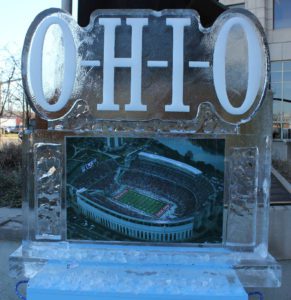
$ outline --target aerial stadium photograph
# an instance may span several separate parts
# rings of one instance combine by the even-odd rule
[[[66,165],[67,239],[72,240],[122,241],[161,243],[220,243],[222,239],[222,233],[224,182],[224,139],[155,138],[100,137],[66,137]]]

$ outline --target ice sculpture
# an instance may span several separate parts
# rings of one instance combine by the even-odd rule
[[[219,274],[222,263],[231,266],[244,286],[280,286],[280,267],[268,253],[268,224],[271,148],[272,96],[267,90],[269,75],[269,56],[264,33],[256,18],[246,10],[236,9],[222,13],[211,28],[203,28],[195,10],[165,10],[161,12],[146,10],[99,10],[92,14],[90,24],[85,28],[79,27],[70,15],[61,10],[51,9],[38,14],[28,31],[23,51],[22,67],[25,90],[31,106],[40,117],[48,120],[48,130],[35,130],[24,134],[24,170],[34,176],[26,176],[23,204],[25,233],[22,247],[11,256],[11,271],[33,278],[47,261],[58,261],[73,266],[88,262],[98,265],[114,264],[125,267],[127,274],[137,274],[139,268],[145,268],[144,276],[152,273],[150,266],[162,273],[169,265],[184,272],[186,282],[189,267],[210,264]],[[154,275],[146,281],[147,286],[155,283]],[[124,272],[120,271],[114,280],[124,279]],[[193,284],[208,285],[212,279],[206,276],[206,282]],[[179,293],[180,285],[173,293]]]

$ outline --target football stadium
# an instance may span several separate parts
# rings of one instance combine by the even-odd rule
[[[67,185],[72,207],[84,216],[110,230],[133,239],[154,242],[174,242],[191,240],[197,234],[197,230],[205,219],[211,215],[212,203],[216,198],[216,189],[206,176],[200,170],[186,163],[141,149],[125,155],[122,160],[112,155],[105,155],[100,151],[90,155],[86,152],[84,157],[69,161]]]

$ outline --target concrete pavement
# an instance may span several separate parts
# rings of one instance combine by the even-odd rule
[[[9,275],[9,255],[13,252],[20,246],[22,238],[22,209],[13,209],[2,207],[0,210],[0,300],[15,300],[20,299],[16,296],[15,289],[15,285],[19,279],[11,278]]]
[[[4,240],[8,239],[12,241],[18,241],[22,239],[22,209],[13,209],[5,207],[1,207],[3,208],[0,208],[0,240]]]
[[[10,254],[20,246],[20,242],[14,241],[6,241],[0,240],[0,299],[3,300],[15,300],[20,299],[16,296],[15,291],[15,284],[16,284],[18,280],[9,277],[9,264],[8,259]]]

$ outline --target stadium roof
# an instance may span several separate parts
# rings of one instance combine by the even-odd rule
[[[145,158],[151,160],[151,161],[162,162],[166,163],[175,167],[176,168],[180,168],[178,169],[183,170],[193,174],[198,175],[202,174],[202,172],[196,168],[189,165],[185,163],[175,160],[162,156],[150,153],[143,152],[139,152],[139,157]]]

